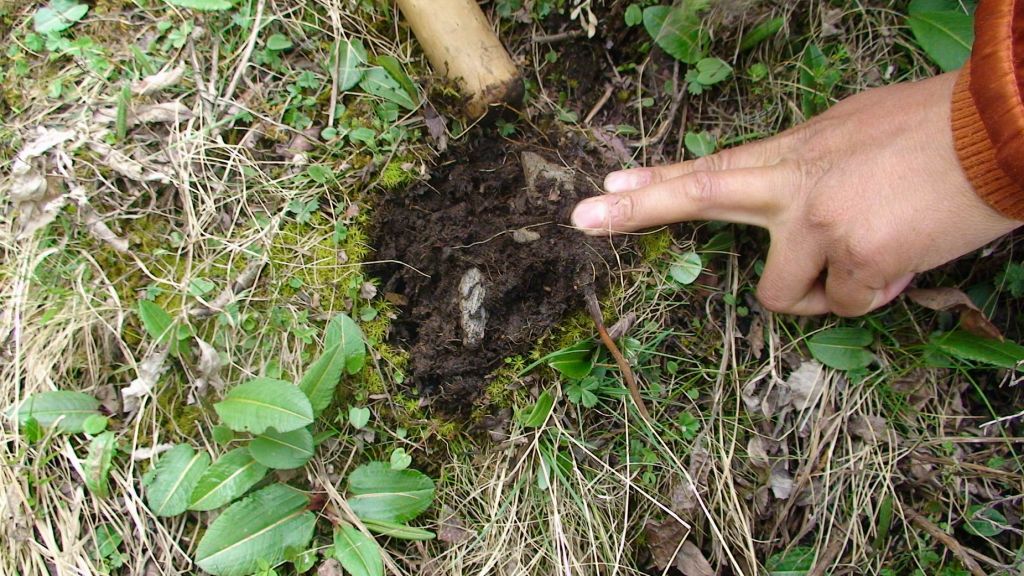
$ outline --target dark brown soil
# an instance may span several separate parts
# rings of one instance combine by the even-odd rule
[[[400,261],[406,265],[388,265],[381,274],[382,290],[388,298],[401,304],[402,311],[392,328],[392,340],[411,353],[411,379],[418,391],[445,413],[466,413],[480,397],[488,375],[502,365],[503,357],[526,352],[571,309],[582,307],[582,285],[594,283],[600,292],[618,266],[609,238],[590,238],[568,227],[571,210],[580,199],[600,193],[590,174],[603,173],[603,169],[588,164],[591,154],[581,154],[579,145],[565,140],[527,146],[486,135],[450,151],[447,162],[436,168],[430,181],[389,195],[378,208],[376,238],[378,259]],[[473,310],[472,278],[462,279],[475,267],[480,273],[486,322],[481,342],[468,342],[463,308],[469,308],[471,326],[482,314]],[[527,186],[521,159],[525,151],[528,164],[543,168],[532,190]],[[539,163],[529,158],[531,152],[543,158]],[[567,183],[558,182],[559,174],[567,175]],[[528,241],[533,232],[540,237]]]

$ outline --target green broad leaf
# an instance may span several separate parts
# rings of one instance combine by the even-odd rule
[[[368,60],[367,52],[360,40],[352,40],[348,41],[340,41],[339,45],[338,90],[343,92],[351,89],[357,85],[364,75],[364,67]]]
[[[783,27],[785,23],[785,19],[781,17],[777,17],[772,19],[761,22],[744,35],[740,41],[739,48],[741,52],[749,50],[755,47],[761,43],[776,35]]]
[[[138,304],[138,310],[140,318],[146,331],[152,339],[159,343],[164,343],[168,342],[173,333],[172,326],[175,320],[164,309],[154,302],[146,300],[140,300]]]
[[[306,464],[314,454],[313,437],[307,427],[283,433],[273,431],[269,431],[253,439],[248,448],[251,455],[257,462],[273,469],[291,469],[298,468]]]
[[[942,70],[948,72],[960,68],[970,55],[974,37],[973,16],[960,9],[958,2],[937,2],[933,0],[914,0],[909,4],[907,21],[916,40],[921,47]]]
[[[401,63],[395,57],[388,55],[382,55],[375,58],[376,63],[383,68],[396,80],[412,101],[419,101],[419,94],[414,83],[405,71]]]
[[[211,463],[210,455],[204,451],[197,452],[188,444],[180,444],[161,455],[155,467],[155,477],[146,490],[147,505],[155,515],[165,517],[181,514],[187,510],[191,495],[200,479]]]
[[[408,110],[416,109],[416,104],[397,80],[392,77],[383,67],[371,67],[364,74],[358,85],[367,93],[395,103]]]
[[[684,139],[684,144],[689,152],[695,157],[699,158],[712,154],[716,151],[717,145],[715,137],[708,131],[694,132],[686,132]]]
[[[84,433],[85,422],[92,416],[100,415],[99,410],[100,403],[97,399],[85,393],[70,391],[51,391],[31,395],[22,402],[14,412],[20,425],[26,425],[30,420],[35,421],[37,425],[46,428],[54,427],[58,432],[67,433]]]
[[[722,59],[712,57],[710,58],[703,58],[697,62],[696,67],[698,73],[696,79],[701,84],[705,86],[709,86],[727,79],[732,73],[732,67]]]
[[[696,281],[703,269],[702,261],[699,255],[695,251],[691,251],[684,254],[674,254],[674,259],[669,268],[669,276],[676,282],[682,285],[689,285]]]
[[[72,0],[51,0],[47,5],[36,10],[33,16],[33,25],[36,32],[42,34],[48,34],[60,32],[69,28],[79,21],[85,16],[89,9],[88,5],[79,3]]]
[[[230,427],[219,424],[213,426],[211,432],[212,437],[215,443],[219,445],[224,446],[231,442],[235,437],[235,433]]]
[[[202,11],[219,11],[228,10],[234,7],[234,0],[164,0],[172,5]]]
[[[371,415],[370,408],[354,406],[350,406],[348,412],[348,423],[356,429],[363,429],[369,422]]]
[[[1009,369],[1014,369],[1024,358],[1024,347],[1012,341],[1000,341],[981,337],[961,330],[956,330],[951,332],[935,336],[931,339],[931,343],[949,356],[962,360],[978,362]]]
[[[624,13],[624,21],[627,26],[632,27],[642,23],[643,19],[643,13],[639,4],[630,4]]]
[[[429,530],[408,526],[404,524],[375,520],[362,520],[364,526],[370,531],[376,534],[404,540],[423,541],[428,541],[436,538],[436,534]]]
[[[590,341],[581,341],[567,348],[558,351],[548,356],[548,365],[553,369],[569,379],[578,380],[586,377],[593,369],[594,365],[593,358],[594,347]]]
[[[816,557],[816,552],[814,548],[803,546],[797,546],[788,550],[771,555],[766,563],[766,568],[769,576],[804,576],[813,568]]]
[[[342,523],[334,530],[334,556],[350,576],[383,576],[384,572],[383,559],[379,546],[374,540],[347,523]]]
[[[241,495],[261,480],[269,470],[253,458],[247,448],[240,447],[226,453],[204,471],[198,480],[191,494],[189,510],[202,511],[211,510],[227,504]]]
[[[201,297],[211,292],[216,288],[216,284],[208,278],[199,277],[191,280],[188,286],[188,293],[194,297]]]
[[[351,376],[357,373],[364,367],[366,352],[365,339],[361,330],[354,320],[346,314],[337,314],[329,322],[325,330],[324,345],[325,349],[329,349],[335,345],[340,345],[345,358],[346,370]]]
[[[256,492],[227,508],[210,524],[196,550],[196,564],[207,572],[216,576],[244,576],[258,572],[261,564],[276,565],[285,560],[288,551],[305,549],[309,544],[315,527],[316,515],[308,510],[309,498],[301,492],[283,484],[273,484]]]
[[[704,29],[697,13],[707,7],[707,0],[694,0],[674,6],[650,6],[643,11],[643,23],[648,33],[658,46],[671,56],[688,64],[694,64],[706,55],[710,37],[709,33]]]
[[[996,509],[978,504],[969,507],[966,514],[964,527],[967,532],[973,535],[987,538],[991,538],[998,535],[1008,528],[1010,524],[1006,517]]]
[[[372,462],[359,467],[349,476],[347,501],[352,510],[360,519],[402,523],[412,520],[428,508],[433,500],[435,489],[433,480],[420,472],[412,469],[394,470],[386,462]]]
[[[267,429],[272,428],[279,432],[287,432],[307,426],[313,422],[313,410],[309,400],[301,389],[286,381],[263,377],[257,377],[230,390],[222,401],[215,404],[214,408],[226,426],[238,432],[249,432],[256,435],[264,433]]]
[[[344,351],[340,344],[335,344],[326,350],[305,372],[298,385],[299,389],[307,396],[315,417],[323,412],[333,400],[336,387],[346,367],[346,359]]]
[[[539,396],[536,403],[517,414],[517,418],[522,425],[529,428],[534,428],[542,426],[546,421],[552,410],[554,403],[554,397],[549,391],[545,390]]]
[[[108,420],[106,417],[99,414],[94,414],[87,417],[83,423],[83,432],[91,436],[95,436],[105,431],[108,425]]]
[[[104,498],[109,495],[109,477],[114,453],[116,449],[116,438],[114,432],[108,431],[94,437],[90,443],[87,456],[83,464],[85,484],[91,493],[97,497]]]
[[[400,447],[393,450],[389,460],[391,469],[396,470],[403,470],[408,468],[412,462],[412,456],[407,453],[405,449]]]
[[[273,51],[282,51],[291,48],[293,45],[292,41],[286,36],[279,33],[274,33],[266,40],[266,49]]]
[[[824,365],[841,370],[853,370],[866,367],[875,359],[874,354],[867,348],[873,341],[872,332],[863,328],[841,327],[825,330],[817,333],[808,340],[807,344],[812,356]]]

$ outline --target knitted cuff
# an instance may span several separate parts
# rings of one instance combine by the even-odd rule
[[[953,94],[951,114],[951,122],[956,151],[963,171],[979,196],[997,211],[1010,218],[1024,221],[1024,190],[1008,177],[999,165],[994,148],[969,88],[970,78],[970,61],[961,69]]]

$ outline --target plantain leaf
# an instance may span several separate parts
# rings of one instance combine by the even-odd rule
[[[1000,341],[981,337],[962,330],[956,330],[932,338],[930,342],[947,355],[963,360],[978,362],[1008,369],[1015,369],[1020,362],[1024,361],[1024,347],[1012,341]]]
[[[256,572],[262,564],[275,565],[285,560],[288,551],[305,549],[311,540],[315,526],[316,516],[306,509],[309,503],[308,496],[284,484],[274,484],[258,491],[225,509],[207,529],[196,550],[196,562],[200,568],[216,576],[244,576]]]
[[[710,37],[708,31],[704,29],[698,13],[709,5],[707,0],[691,0],[675,6],[651,6],[643,10],[643,23],[648,33],[658,46],[673,57],[688,64],[694,64],[706,55]]]
[[[436,538],[436,534],[429,530],[408,526],[404,524],[389,522],[378,520],[362,519],[363,525],[370,531],[382,535],[394,538],[406,540],[423,541],[432,540]]]
[[[362,331],[352,318],[345,314],[337,314],[330,320],[325,330],[324,347],[328,349],[335,345],[340,345],[345,358],[346,370],[349,374],[356,374],[361,370],[365,362],[365,345]]]
[[[545,390],[539,396],[535,404],[517,414],[517,418],[523,426],[530,428],[534,428],[542,426],[547,420],[553,407],[554,401],[554,397],[549,391]]]
[[[372,539],[350,525],[342,523],[334,530],[334,556],[346,571],[353,576],[384,576],[383,559],[378,544]]]
[[[93,397],[84,393],[71,391],[51,391],[31,395],[22,402],[15,411],[17,419],[22,426],[27,425],[30,420],[34,420],[38,425],[46,428],[53,427],[59,432],[68,433],[80,433],[84,431],[85,421],[92,416],[99,415],[99,401]]]
[[[333,399],[335,389],[346,367],[346,358],[341,344],[335,344],[326,350],[307,370],[300,381],[298,387],[308,398],[315,416],[323,412],[330,404]]]
[[[198,453],[189,445],[179,444],[161,456],[155,467],[155,477],[152,483],[147,489],[147,503],[151,511],[158,516],[174,516],[185,512],[189,504],[191,495],[199,480],[210,464],[211,459],[208,453],[202,451]]]
[[[375,60],[378,65],[382,67],[388,72],[390,76],[396,80],[411,100],[416,101],[419,99],[419,95],[414,84],[399,61],[391,55],[379,55]]]
[[[232,389],[221,402],[215,403],[214,408],[224,423],[234,431],[263,434],[269,427],[279,432],[286,432],[307,426],[313,422],[313,411],[309,400],[301,389],[288,382],[264,377],[258,377]]]
[[[37,9],[33,17],[34,30],[40,34],[49,34],[63,31],[70,27],[83,18],[89,10],[89,6],[85,4],[80,4],[71,0],[51,0],[47,6]]]
[[[781,16],[759,23],[743,36],[739,45],[739,51],[746,51],[754,47],[775,35],[781,30],[785,23],[785,19]]]
[[[174,321],[170,314],[157,304],[151,301],[145,300],[140,300],[138,304],[139,314],[140,318],[147,333],[158,343],[167,343],[173,334],[172,327]]]
[[[366,71],[359,84],[362,89],[369,94],[391,101],[408,110],[414,110],[417,105],[397,80],[382,67],[371,67]]]
[[[113,455],[116,448],[116,439],[113,432],[108,431],[94,437],[90,444],[87,456],[83,464],[85,483],[90,492],[98,497],[104,498],[109,495],[109,476],[111,468]]]
[[[970,55],[974,38],[973,15],[964,12],[958,1],[914,0],[909,4],[907,21],[917,42],[939,67],[946,72],[959,69]]]
[[[281,433],[273,431],[269,431],[253,440],[248,447],[250,453],[256,461],[272,469],[292,469],[300,467],[310,460],[314,453],[313,446],[313,438],[308,428],[301,428],[293,431]]]
[[[434,482],[427,476],[415,470],[393,470],[387,462],[372,462],[359,467],[349,476],[348,485],[349,496],[347,502],[355,514],[362,519],[401,523],[414,519],[429,507],[434,497]]]
[[[551,354],[547,357],[549,366],[568,378],[575,380],[581,379],[590,374],[594,366],[594,346],[589,340],[585,340]]]
[[[228,452],[205,470],[198,480],[191,494],[189,510],[202,511],[211,510],[227,504],[242,494],[262,479],[267,474],[267,468],[253,458],[247,448],[241,447]]]
[[[338,91],[347,91],[357,85],[364,75],[364,67],[368,60],[366,49],[360,40],[340,41],[339,48]]]
[[[842,370],[852,370],[866,367],[875,359],[872,352],[866,348],[873,340],[871,332],[863,328],[841,327],[822,331],[811,337],[808,341],[808,347],[813,357],[826,366]]]

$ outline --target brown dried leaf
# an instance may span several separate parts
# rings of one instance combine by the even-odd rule
[[[764,337],[764,331],[763,322],[759,316],[754,318],[751,322],[746,338],[752,354],[756,359],[760,359],[763,353],[765,344]]]
[[[681,542],[689,532],[688,528],[673,518],[667,518],[660,522],[648,521],[645,526],[647,541],[654,565],[661,571],[671,564]]]
[[[438,114],[432,106],[428,105],[424,108],[424,113],[423,118],[428,131],[428,135],[435,144],[439,152],[443,152],[447,149],[448,141],[446,122],[444,118]]]
[[[784,462],[781,461],[776,463],[771,472],[770,477],[770,484],[772,491],[776,498],[784,500],[790,497],[794,488],[794,482],[788,470],[787,470]]]
[[[965,293],[958,289],[949,287],[942,287],[938,288],[916,288],[905,292],[908,298],[919,305],[932,310],[955,312],[959,314],[962,328],[967,331],[980,337],[997,339],[1001,341],[1005,339],[1000,330],[986,318],[984,314]]]
[[[755,435],[748,440],[747,449],[748,456],[752,465],[761,468],[767,468],[769,464],[769,460],[765,443],[761,436]]]
[[[324,561],[317,569],[317,576],[342,576],[343,574],[342,568],[339,562],[335,558],[331,558]]]
[[[451,510],[446,507],[442,512],[448,514],[445,514],[437,533],[438,540],[449,544],[456,545],[473,538],[474,532],[466,527],[464,521]]]
[[[684,542],[676,559],[675,566],[685,576],[715,576],[715,572],[699,547],[689,541]]]
[[[804,363],[790,374],[784,383],[790,393],[790,399],[794,409],[803,410],[817,403],[824,389],[826,379],[822,365],[812,360]]]
[[[163,70],[132,83],[131,88],[133,94],[139,96],[151,94],[178,84],[184,75],[185,71],[184,66],[179,66],[174,68]]]

